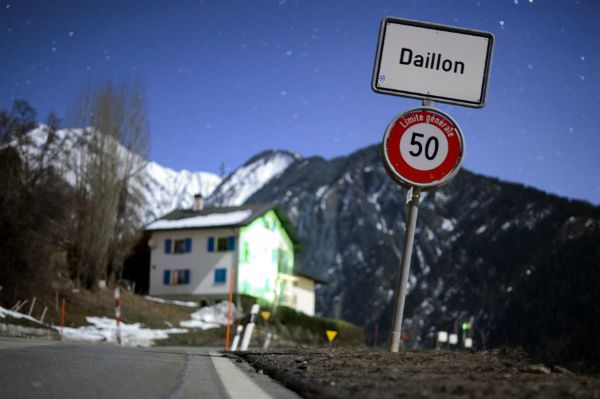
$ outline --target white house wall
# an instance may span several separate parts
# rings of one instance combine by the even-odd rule
[[[231,270],[237,266],[239,242],[236,229],[229,228],[225,229],[160,231],[152,232],[151,262],[149,291],[150,295],[171,296],[194,295],[227,295],[229,291]],[[190,279],[189,284],[171,285],[164,285],[163,278],[165,270],[181,270],[190,269]],[[191,252],[180,254],[165,254],[165,240],[171,239],[174,247],[174,240],[192,238]],[[235,235],[235,250],[224,252],[216,252],[217,237],[227,237]],[[221,268],[226,269],[226,279],[224,283],[215,283],[214,271]],[[208,237],[215,237],[215,252],[208,252]]]
[[[304,313],[310,316],[314,316],[315,310],[315,283],[311,280],[301,277],[299,277],[294,287],[295,305],[295,309]]]
[[[275,212],[271,210],[240,230],[240,254],[237,279],[240,293],[253,296],[271,302],[275,300],[278,277],[278,268],[281,260],[279,256],[285,256],[291,273],[294,260],[293,245]]]

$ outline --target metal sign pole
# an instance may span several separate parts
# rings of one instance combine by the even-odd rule
[[[397,294],[392,325],[392,330],[389,348],[390,352],[399,352],[401,332],[401,327],[409,274],[410,265],[418,212],[418,207],[420,195],[420,189],[415,187],[411,187],[408,193],[407,200],[408,212],[405,237],[401,261],[401,269],[398,277],[396,290]]]

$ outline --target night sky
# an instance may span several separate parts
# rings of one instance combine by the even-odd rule
[[[417,100],[373,93],[370,84],[380,21],[387,15],[490,31],[496,39],[486,106],[481,109],[439,104],[462,126],[466,141],[466,156],[463,166],[475,172],[533,186],[557,194],[600,204],[600,1],[511,0],[499,1],[211,1],[169,2],[147,1],[0,1],[0,6],[0,107],[9,109],[14,99],[27,99],[38,111],[41,121],[52,110],[65,119],[81,87],[87,83],[139,75],[145,84],[151,131],[150,159],[170,168],[218,172],[222,161],[229,172],[260,151],[271,148],[287,149],[305,156],[319,155],[329,158],[350,153],[365,146],[381,142],[386,127],[394,116],[421,103]]]

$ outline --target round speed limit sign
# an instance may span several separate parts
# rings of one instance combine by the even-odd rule
[[[443,111],[428,107],[423,107],[410,110],[395,118],[386,130],[383,142],[383,152],[384,164],[389,175],[399,184],[409,187],[417,187],[423,189],[432,189],[440,186],[450,181],[458,171],[462,162],[464,149],[464,140],[458,124],[447,114]]]

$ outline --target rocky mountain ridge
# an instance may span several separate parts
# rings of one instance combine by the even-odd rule
[[[581,201],[572,201],[518,184],[508,183],[462,170],[450,184],[438,190],[422,193],[403,328],[408,332],[408,346],[432,346],[435,331],[442,330],[460,333],[459,328],[463,321],[473,324],[472,334],[478,347],[508,344],[523,346],[541,356],[556,359],[578,353],[583,358],[600,359],[600,351],[586,350],[594,345],[587,328],[600,328],[600,272],[600,208]],[[393,183],[382,167],[379,146],[371,146],[344,157],[328,160],[317,157],[298,160],[252,195],[246,202],[277,202],[286,208],[306,249],[297,255],[298,266],[313,274],[326,276],[329,282],[318,290],[318,310],[326,316],[337,316],[365,327],[367,335],[380,342],[387,337],[391,322],[392,304],[406,217],[406,191]]]

